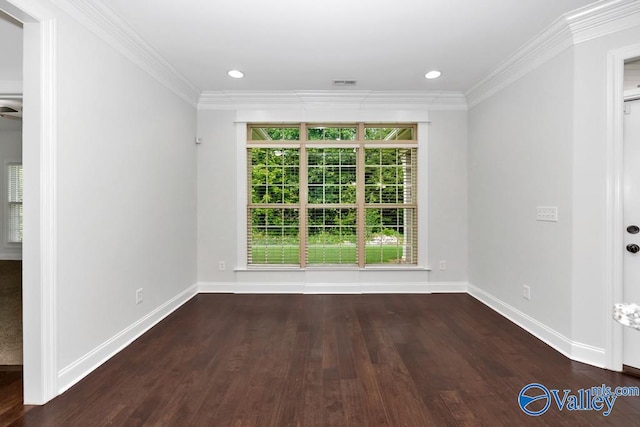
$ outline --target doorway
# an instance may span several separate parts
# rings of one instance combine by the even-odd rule
[[[2,40],[2,62],[0,66],[0,82],[15,82],[13,90],[10,83],[5,83],[3,91],[0,95],[0,201],[0,276],[0,370],[10,370],[21,369],[23,364],[22,288],[22,126],[22,94],[18,82],[22,82],[23,44],[23,27],[21,22],[0,11],[0,40]]]
[[[629,303],[640,303],[640,170],[638,166],[640,162],[640,59],[625,61],[624,72],[624,108],[623,131],[623,198],[624,236],[623,243],[625,247],[623,258],[623,278],[622,301]],[[622,371],[633,375],[640,376],[640,332],[627,327],[623,329],[622,338]]]
[[[640,90],[637,86],[640,82],[635,83],[636,90],[630,80],[633,68],[638,66],[636,60],[640,59],[640,43],[609,51],[607,55],[607,139],[606,143],[607,151],[606,157],[607,173],[607,202],[605,262],[607,275],[603,304],[605,331],[605,350],[606,358],[605,367],[615,371],[622,371],[624,365],[631,369],[636,362],[626,357],[627,345],[633,346],[635,342],[631,333],[640,333],[622,325],[614,320],[614,305],[618,303],[632,303],[625,298],[636,298],[632,294],[633,288],[625,286],[625,275],[635,274],[635,267],[640,257],[631,257],[636,251],[627,249],[627,245],[640,244],[634,241],[639,238],[634,229],[627,230],[627,227],[633,226],[637,220],[632,212],[625,214],[625,188],[625,184],[635,184],[636,178],[630,176],[625,178],[625,172],[631,172],[636,165],[625,168],[626,155],[633,154],[633,146],[625,147],[625,132],[633,132],[633,129],[625,129],[625,108],[630,112],[634,91],[640,96]],[[629,69],[627,85],[628,91],[625,103],[625,67]],[[630,187],[627,193],[635,195],[635,191]],[[633,341],[625,342],[630,335]],[[632,276],[629,276],[629,283],[632,284]],[[630,268],[625,273],[625,267]]]
[[[0,211],[0,368],[23,366],[22,287],[22,250],[21,246],[22,236],[22,136],[21,121],[14,119],[9,119],[0,114],[0,185],[2,200]],[[6,100],[0,98],[0,110]]]
[[[23,24],[23,68],[20,86],[24,102],[22,134],[23,144],[22,156],[24,165],[24,238],[22,250],[23,266],[22,272],[23,326],[23,386],[25,404],[44,404],[57,395],[56,330],[57,326],[55,298],[56,292],[56,198],[56,104],[56,16],[48,1],[40,0],[0,0],[0,10]],[[7,93],[5,80],[0,85],[0,93]]]

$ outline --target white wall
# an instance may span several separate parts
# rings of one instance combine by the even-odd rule
[[[428,252],[429,264],[433,269],[429,274],[429,282],[468,282],[468,272],[467,169],[467,111],[432,111],[428,114],[430,119],[428,145]],[[439,261],[446,261],[446,270],[440,271]]]
[[[58,388],[63,390],[117,350],[148,324],[151,315],[196,283],[196,154],[194,141],[196,126],[196,107],[187,104],[99,38],[63,13],[59,13],[57,19],[57,103],[56,107],[57,149],[57,265],[57,352]],[[144,303],[135,305],[135,290],[143,287]]]
[[[236,111],[198,111],[198,135],[204,141],[197,147],[198,201],[198,282],[220,282],[225,283],[236,282],[234,267],[238,265],[236,232],[238,215],[236,205],[237,190],[236,185],[236,126],[234,122],[236,118]],[[219,270],[219,261],[225,261],[227,268],[223,271]]]
[[[260,291],[320,291],[328,289],[323,284],[341,284],[345,291],[385,290],[373,282],[388,283],[415,291],[426,290],[425,282],[466,284],[467,258],[466,142],[466,111],[430,111],[428,133],[428,179],[419,185],[428,185],[427,209],[420,212],[428,215],[428,230],[419,230],[428,235],[428,263],[437,270],[439,259],[447,262],[447,271],[395,271],[390,273],[342,272],[329,277],[327,273],[317,273],[312,271],[268,272],[262,270],[257,272],[233,271],[234,266],[242,265],[244,260],[237,260],[238,244],[237,232],[239,217],[236,203],[238,191],[236,175],[239,162],[246,161],[244,156],[237,158],[236,110],[226,111],[204,110],[198,112],[198,134],[204,141],[198,148],[198,282],[222,285],[211,290]],[[225,261],[227,268],[223,272],[219,268],[219,261]],[[357,284],[369,283],[372,287],[358,288]],[[306,282],[307,288],[299,287]]]
[[[0,9],[0,50],[1,54],[0,67],[0,82],[7,81],[9,82],[22,81],[22,58],[23,46],[22,39],[23,37],[21,24],[17,21],[5,14]]]
[[[469,283],[502,302],[566,336],[571,333],[572,190],[573,55],[567,50],[469,111]],[[559,222],[536,222],[536,206],[558,206]],[[531,301],[522,298],[524,284],[531,287]]]
[[[607,80],[606,67],[607,55],[609,51],[637,44],[640,40],[640,26],[588,41],[575,46],[574,51],[575,68],[574,83],[574,147],[573,202],[574,206],[573,259],[573,270],[574,274],[572,308],[573,318],[572,327],[574,340],[598,347],[604,347],[606,332],[604,318],[611,316],[611,308],[605,306],[606,296],[609,291],[607,287],[608,273],[606,269],[606,211],[607,171],[606,94]]]
[[[59,276],[58,280],[59,324],[59,366],[66,366],[196,282],[196,194],[195,109],[171,93],[113,49],[71,20],[61,19],[59,30],[58,144]],[[136,306],[134,297],[136,288],[144,288],[145,303]]]
[[[237,166],[245,159],[237,157],[236,111],[198,111],[175,95],[103,41],[63,13],[56,11],[56,113],[57,205],[56,288],[56,369],[61,390],[95,367],[137,333],[155,313],[172,302],[197,281],[218,284],[257,284],[324,283],[309,273],[236,272],[238,247]],[[605,64],[606,50],[639,40],[638,29],[583,43],[557,56],[468,112],[462,111],[430,111],[428,148],[427,207],[428,262],[433,272],[329,272],[330,280],[351,283],[374,280],[413,285],[415,290],[427,283],[472,283],[475,287],[569,339],[596,347],[603,347],[604,240]],[[535,222],[535,206],[558,205],[560,221],[556,223]],[[33,184],[40,179],[38,146],[26,147],[31,168],[27,180]],[[30,305],[25,313],[33,323],[41,322],[40,311]],[[25,273],[25,283],[40,284],[39,271]],[[522,283],[531,286],[532,301],[522,300]],[[24,344],[31,351],[42,337],[32,334]],[[144,303],[135,306],[134,297],[137,288],[144,288]],[[32,369],[25,373],[25,385],[41,375]],[[39,124],[24,133],[35,141]],[[32,230],[29,241],[39,242],[38,230]],[[438,271],[439,260],[447,261],[447,271]],[[195,131],[203,140],[202,146],[194,146]],[[31,84],[33,100],[43,95]],[[26,289],[25,297],[37,296],[35,289]],[[40,35],[35,31],[25,37],[34,41]],[[226,271],[218,270],[219,261],[226,261]],[[25,66],[25,74],[36,73]]]
[[[2,202],[0,205],[0,260],[17,260],[22,259],[22,253],[21,244],[8,243],[8,235],[7,216],[8,212],[7,201],[7,171],[6,167],[8,163],[22,163],[22,121],[0,118],[0,195]]]
[[[640,26],[577,43],[469,111],[469,189],[470,283],[502,310],[576,359],[603,366],[607,363],[605,325],[612,308],[604,305],[608,295],[607,242],[607,55],[610,51],[637,44],[640,39]],[[559,206],[559,223],[535,222],[535,205]],[[531,301],[522,300],[522,284],[531,285]]]

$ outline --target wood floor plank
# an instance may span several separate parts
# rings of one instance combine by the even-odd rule
[[[599,386],[640,386],[640,379],[571,361],[526,332],[467,295],[230,295],[202,294],[194,298],[65,393],[43,406],[29,408],[21,406],[22,384],[20,371],[0,373],[0,426],[277,426],[519,426],[640,425],[640,397],[619,397],[610,416],[606,417],[596,411],[562,411],[553,407],[540,417],[529,417],[516,404],[520,389],[534,381],[551,388],[574,390]]]
[[[323,425],[339,425],[339,423],[345,419],[345,403],[342,394],[339,372],[337,368],[323,368],[322,375],[322,392],[323,410],[322,415]]]

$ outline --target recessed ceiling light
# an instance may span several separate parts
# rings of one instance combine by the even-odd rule
[[[441,72],[436,70],[432,70],[425,74],[425,78],[428,79],[435,79],[441,76],[442,73]]]
[[[244,73],[238,70],[231,70],[227,73],[230,77],[234,78],[239,79],[244,77]]]

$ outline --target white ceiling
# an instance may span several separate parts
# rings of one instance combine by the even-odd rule
[[[329,90],[333,79],[358,79],[357,90],[403,91],[467,91],[502,61],[562,15],[593,2],[589,0],[276,0],[269,1],[251,0],[88,0],[108,5],[182,74],[200,90]],[[425,80],[424,73],[432,69],[440,69],[444,75],[438,80]],[[225,72],[231,69],[241,69],[247,76],[241,80],[230,79]]]

